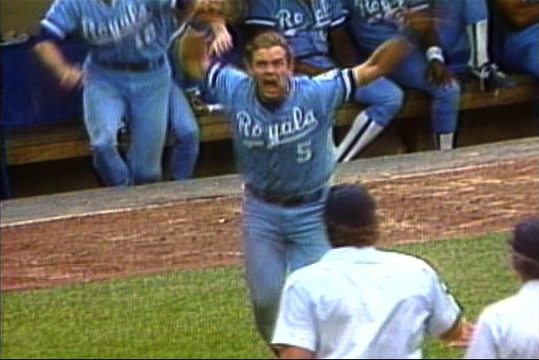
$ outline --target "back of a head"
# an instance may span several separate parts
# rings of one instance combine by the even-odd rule
[[[529,217],[516,224],[509,239],[509,245],[511,249],[513,266],[523,279],[539,279],[539,217]]]
[[[327,198],[324,216],[330,240],[333,247],[354,246],[367,246],[374,245],[378,239],[378,222],[376,216],[376,205],[374,199],[365,187],[355,184],[340,184],[332,187]]]

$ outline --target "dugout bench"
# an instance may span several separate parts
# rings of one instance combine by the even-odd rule
[[[91,154],[87,136],[81,119],[13,129],[2,129],[5,140],[5,153],[7,165],[17,165],[87,156]],[[510,76],[516,81],[516,87],[499,89],[481,92],[477,80],[463,80],[460,111],[475,110],[507,105],[539,101],[539,84],[531,77],[519,74]],[[210,142],[230,139],[231,135],[229,124],[222,113],[218,112],[210,115],[199,117],[201,142]],[[430,109],[430,99],[420,91],[406,90],[405,99],[402,109],[395,118],[397,122],[412,118],[429,117]],[[337,112],[336,127],[350,126],[357,113],[362,109],[362,105],[355,103],[346,103]]]

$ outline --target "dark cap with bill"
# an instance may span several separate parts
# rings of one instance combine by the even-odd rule
[[[325,221],[332,224],[345,226],[353,228],[357,228],[372,225],[376,222],[375,209],[375,201],[364,186],[353,184],[340,184],[331,187],[327,200],[325,210]]]
[[[529,217],[520,222],[514,227],[511,238],[509,239],[509,243],[514,251],[524,256],[539,262],[539,217]]]

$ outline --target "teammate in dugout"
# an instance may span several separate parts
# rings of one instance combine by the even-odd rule
[[[513,82],[499,67],[491,58],[490,53],[491,28],[489,10],[485,0],[434,0],[435,5],[436,25],[442,47],[446,55],[448,66],[453,73],[460,74],[470,74],[479,81],[480,89],[484,91],[489,89],[515,86]]]
[[[325,199],[336,162],[332,134],[332,125],[336,109],[344,102],[349,100],[355,88],[365,86],[394,68],[408,49],[408,43],[400,40],[386,42],[364,63],[353,68],[332,71],[316,77],[294,76],[293,54],[285,38],[273,31],[264,32],[248,43],[244,53],[247,72],[213,62],[204,41],[204,32],[193,31],[182,38],[181,55],[184,68],[194,78],[205,78],[206,85],[226,108],[231,125],[237,162],[244,181],[243,227],[246,275],[258,331],[267,343],[271,340],[282,287],[288,273],[317,260],[330,248],[322,218]]]
[[[388,77],[400,85],[425,92],[432,100],[431,105],[431,122],[436,148],[440,150],[449,150],[453,148],[455,143],[455,134],[457,129],[460,95],[460,86],[453,74],[449,71],[445,62],[435,25],[434,16],[434,0],[411,0],[393,1],[371,0],[341,0],[345,11],[348,15],[347,25],[361,58],[368,56],[377,46],[388,39],[396,37],[405,37],[411,39],[415,45],[414,49]],[[368,144],[361,140],[354,140],[354,151],[350,151],[347,142],[354,139],[350,137],[339,144],[339,154],[347,161],[351,159],[355,152],[360,151]],[[353,124],[359,134],[364,129],[364,124]]]
[[[494,18],[494,41],[499,48],[495,47],[498,52],[498,59],[503,66],[510,70],[530,74],[539,80],[539,47],[537,43],[539,36],[539,0],[489,0]]]
[[[461,347],[467,345],[473,326],[464,319],[460,308],[439,278],[434,268],[421,259],[405,254],[376,249],[379,233],[375,201],[366,188],[355,184],[341,184],[333,187],[328,195],[324,217],[332,247],[318,262],[298,270],[289,276],[284,287],[276,328],[272,343],[281,358],[310,358],[401,359],[422,357],[421,348],[425,337],[437,337]]]
[[[159,24],[163,22],[163,16],[169,16],[172,11],[177,11],[182,21],[226,0],[55,0],[41,22],[41,32],[35,50],[40,59],[58,78],[63,86],[70,89],[83,84],[84,120],[93,154],[93,164],[102,182],[107,186],[126,186],[160,181],[162,175],[161,164],[166,135],[169,93],[171,84],[171,69],[166,54],[170,34],[159,30]],[[82,69],[66,61],[56,43],[71,35],[79,35],[89,46],[89,53]],[[117,148],[117,138],[123,119],[128,120],[130,142],[125,160]]]

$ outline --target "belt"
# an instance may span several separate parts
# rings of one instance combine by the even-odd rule
[[[281,195],[269,194],[255,188],[248,184],[245,184],[245,189],[252,195],[262,201],[273,204],[280,205],[286,207],[291,207],[298,206],[303,204],[317,201],[321,199],[324,192],[323,188],[310,192],[302,194],[286,195]]]
[[[127,63],[95,59],[95,62],[101,67],[114,70],[134,72],[144,72],[155,69],[161,67],[164,63],[167,56],[163,55],[158,58],[151,60],[131,63]]]

